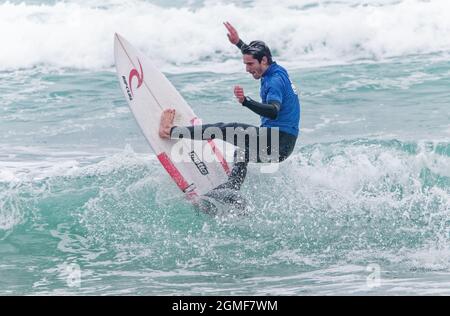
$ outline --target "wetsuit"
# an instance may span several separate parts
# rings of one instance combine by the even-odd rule
[[[299,131],[300,109],[300,104],[297,92],[285,69],[273,62],[262,76],[260,94],[262,102],[258,102],[246,96],[243,105],[261,116],[261,126],[259,127],[243,123],[225,123],[205,124],[198,126],[172,127],[170,138],[177,138],[188,137],[201,140],[214,139],[217,135],[204,132],[211,128],[219,131],[220,138],[238,147],[234,156],[234,165],[227,182],[217,188],[228,188],[239,190],[246,176],[248,162],[280,162],[287,158],[293,151]],[[257,145],[256,155],[252,155],[251,144]],[[238,137],[250,130],[249,136]],[[272,135],[273,131],[275,136],[280,136],[273,139]],[[196,128],[201,130],[196,132]],[[244,142],[240,141],[245,138]],[[260,152],[264,153],[263,157]]]

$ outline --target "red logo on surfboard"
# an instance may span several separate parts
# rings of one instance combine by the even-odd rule
[[[140,67],[140,73],[134,68],[130,71],[129,76],[129,81],[128,79],[131,94],[133,95],[132,80],[135,76],[136,78],[137,76],[138,82],[137,88],[138,88],[142,85],[144,77],[144,75],[141,63],[140,62],[138,58],[138,62]]]

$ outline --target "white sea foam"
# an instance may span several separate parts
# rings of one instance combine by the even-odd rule
[[[0,34],[4,43],[0,52],[0,70],[7,70],[32,67],[39,64],[88,69],[104,69],[113,66],[113,34],[119,32],[155,60],[164,70],[176,72],[195,70],[230,72],[242,70],[236,48],[228,42],[222,22],[228,20],[236,26],[244,40],[261,39],[269,43],[277,59],[293,66],[332,64],[362,60],[382,60],[390,57],[446,51],[450,50],[450,17],[450,2],[446,0],[423,1],[419,0],[379,1],[368,3],[357,1],[316,2],[283,0],[274,5],[272,1],[260,0],[243,5],[216,1],[205,1],[194,6],[188,4],[175,7],[154,4],[140,0],[122,2],[110,0],[100,5],[98,1],[68,1],[51,4],[0,3]]]

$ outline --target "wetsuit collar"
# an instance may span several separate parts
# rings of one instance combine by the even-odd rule
[[[262,77],[264,77],[272,74],[275,70],[277,64],[275,63],[277,62],[273,62],[266,70],[263,74]]]

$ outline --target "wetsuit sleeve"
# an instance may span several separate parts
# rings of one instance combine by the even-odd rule
[[[241,51],[247,47],[249,46],[240,39],[239,40],[239,41],[236,45]]]
[[[275,101],[270,101],[268,104],[260,103],[248,97],[247,96],[242,104],[242,105],[248,108],[257,114],[271,119],[275,119],[278,115],[281,105],[279,102]]]

